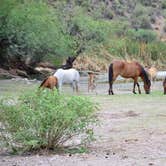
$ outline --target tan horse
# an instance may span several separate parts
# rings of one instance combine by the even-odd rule
[[[93,90],[97,89],[96,88],[96,74],[93,72],[88,72],[88,77],[89,75],[88,80],[88,92],[90,92],[90,89],[93,93]]]
[[[154,82],[156,78],[157,74],[157,69],[156,68],[152,66],[153,67],[148,68],[147,71],[151,82]]]
[[[120,60],[116,60],[112,62],[109,67],[109,96],[110,94],[114,95],[112,87],[113,83],[119,75],[125,78],[132,78],[134,80],[133,93],[136,94],[135,90],[135,86],[137,85],[139,93],[140,95],[141,93],[140,87],[138,81],[138,76],[139,78],[140,76],[144,83],[144,89],[147,95],[148,94],[150,93],[150,89],[151,83],[148,77],[148,75],[144,68],[137,62],[136,61],[130,62],[128,62]]]
[[[58,83],[58,79],[54,76],[50,76],[45,79],[44,80],[39,87],[40,88],[45,89],[43,88],[48,88],[52,90],[53,90],[55,86],[57,88]]]
[[[166,76],[163,82],[164,93],[166,96]]]

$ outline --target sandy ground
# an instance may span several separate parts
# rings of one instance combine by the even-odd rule
[[[94,133],[97,141],[92,142],[89,147],[89,153],[77,154],[59,154],[40,155],[14,156],[0,152],[0,166],[102,166],[146,166],[150,165],[159,166],[166,166],[166,96],[163,95],[162,88],[162,82],[156,82],[153,86],[153,91],[151,95],[132,95],[132,84],[130,83],[115,84],[114,87],[116,95],[112,96],[107,96],[108,84],[99,84],[96,90],[98,95],[95,95],[95,92],[87,93],[87,84],[81,84],[81,94],[90,96],[94,101],[99,103],[101,109],[97,112],[100,122],[100,126],[94,126]],[[70,92],[69,87],[64,87],[64,90]],[[0,80],[1,87],[6,87],[7,83],[3,86]],[[2,92],[3,92],[1,88],[0,90]]]

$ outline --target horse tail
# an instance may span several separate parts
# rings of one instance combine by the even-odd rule
[[[111,63],[109,67],[109,77],[108,75],[109,79],[109,83],[111,83],[113,80],[113,63]]]
[[[39,89],[44,85],[48,78],[47,76],[47,78],[43,80],[39,87]]]

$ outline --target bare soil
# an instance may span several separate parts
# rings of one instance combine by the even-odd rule
[[[107,96],[108,84],[99,84],[96,89],[97,95],[93,92],[87,94],[87,84],[81,84],[81,94],[90,96],[94,101],[99,103],[101,109],[97,112],[100,122],[100,126],[94,126],[94,132],[96,140],[89,145],[89,153],[77,154],[71,154],[67,153],[65,154],[25,155],[27,156],[11,155],[0,151],[0,166],[102,166],[148,166],[152,165],[157,166],[166,166],[166,96],[163,95],[162,82],[158,82],[153,85],[153,92],[149,95],[142,94],[132,95],[132,83],[115,84],[114,87],[116,95],[112,96]],[[69,87],[65,87],[64,90],[70,91]]]

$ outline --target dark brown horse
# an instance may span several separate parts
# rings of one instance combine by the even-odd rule
[[[70,57],[70,55],[66,61],[66,64],[61,66],[60,68],[65,69],[69,69],[73,67],[73,62],[75,61],[76,57]]]
[[[134,80],[133,93],[136,94],[135,90],[135,86],[137,85],[139,93],[140,95],[141,93],[140,87],[138,81],[138,76],[139,78],[140,76],[144,83],[144,89],[147,95],[148,94],[150,93],[150,89],[151,83],[148,77],[148,75],[143,67],[137,62],[136,61],[130,62],[123,61],[119,60],[116,60],[112,62],[109,67],[109,96],[110,94],[114,95],[112,87],[113,83],[119,75],[125,78],[132,78]]]
[[[163,82],[164,92],[165,96],[166,94],[166,76]]]
[[[55,86],[57,88],[58,85],[58,81],[56,77],[54,76],[50,76],[45,79],[44,80],[39,87],[40,88],[44,88],[42,89],[47,88],[48,88],[52,90],[53,90]]]

